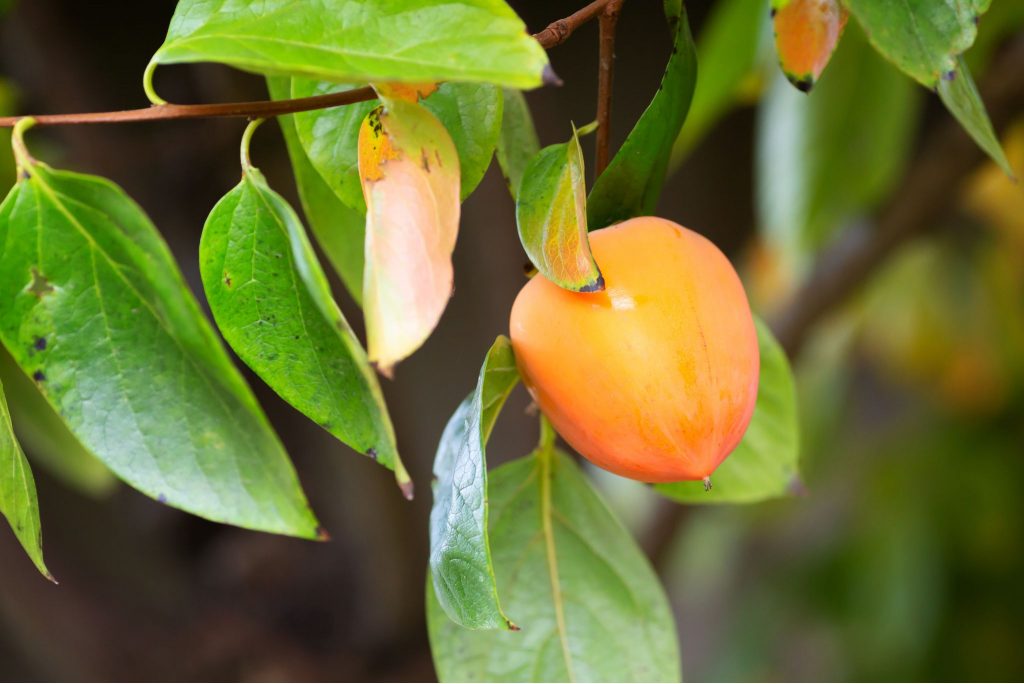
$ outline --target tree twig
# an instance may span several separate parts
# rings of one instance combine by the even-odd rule
[[[342,92],[310,97],[269,101],[238,102],[215,104],[165,104],[137,109],[118,111],[0,117],[0,128],[13,127],[19,119],[31,116],[39,126],[122,123],[148,121],[211,118],[267,118],[288,114],[340,106],[374,99],[378,96],[369,86]],[[534,36],[543,48],[549,49],[564,42],[577,28],[598,16],[605,8],[617,0],[595,0],[568,17],[556,21]],[[546,79],[558,80],[552,74],[545,74]]]
[[[596,138],[595,176],[599,176],[608,165],[611,130],[611,114],[614,65],[615,36],[619,13],[623,0],[612,0],[606,4],[599,18],[599,66],[597,116],[598,126]]]

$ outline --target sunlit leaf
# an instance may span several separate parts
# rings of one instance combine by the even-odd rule
[[[547,448],[494,470],[490,476],[490,538],[497,581],[503,604],[523,630],[467,630],[451,621],[439,605],[429,582],[427,590],[427,621],[435,665],[441,682],[603,681],[620,682],[680,682],[680,658],[672,614],[660,582],[637,545],[569,457]]]
[[[672,53],[657,93],[603,173],[596,180],[587,201],[588,226],[592,230],[602,228],[615,222],[642,215],[652,215],[661,191],[673,145],[687,116],[696,80],[696,52],[685,11],[677,1],[674,14],[669,14],[669,22],[674,28]]]
[[[592,292],[604,289],[604,281],[590,249],[587,233],[586,192],[582,152],[575,127],[569,142],[546,147],[530,160],[523,173],[516,200],[516,217],[520,239],[529,258],[540,273],[559,286],[576,292]]]
[[[49,473],[69,486],[94,497],[99,497],[112,492],[118,481],[106,466],[81,444],[46,400],[32,380],[18,367],[7,351],[0,346],[0,378],[7,391],[9,408],[16,435],[35,465],[44,467]]]
[[[369,358],[385,374],[389,374],[394,364],[412,354],[432,332],[445,308],[452,291],[453,277],[451,257],[458,231],[460,172],[457,150],[443,125],[422,105],[395,100],[369,113],[359,131],[359,168],[367,209],[366,242],[363,299],[367,330]]]
[[[32,471],[14,434],[3,386],[0,384],[0,512],[6,519],[27,554],[40,572],[49,579],[53,579],[46,567],[43,558],[41,529],[37,496]]]
[[[329,286],[298,217],[284,199],[268,187],[260,171],[250,167],[244,170],[242,182],[216,205],[207,220],[200,245],[200,265],[205,292],[220,331],[239,357],[285,400],[344,443],[393,470],[403,491],[411,488],[409,477],[399,459],[393,430],[378,382],[356,337],[331,296]]]
[[[791,83],[800,90],[809,91],[815,84],[828,63],[840,39],[848,17],[846,9],[841,6],[838,0],[772,0],[772,14],[776,47],[782,69]]]
[[[365,234],[365,212],[353,209],[342,202],[313,166],[299,141],[293,115],[277,117],[284,136],[305,218],[312,232],[334,270],[340,277],[349,293],[357,303],[362,303],[363,257]],[[269,91],[273,99],[285,99],[291,97],[291,81],[285,77],[276,76],[267,78]]]
[[[713,488],[706,492],[701,482],[683,482],[654,485],[657,491],[675,500],[687,503],[752,503],[792,493],[799,484],[798,460],[799,456],[799,429],[793,376],[784,352],[764,322],[756,318],[761,362],[758,394],[752,420],[741,442],[712,475]]]
[[[528,105],[521,91],[506,88],[503,92],[504,104],[500,135],[497,145],[496,154],[500,166],[513,197],[516,197],[522,176],[527,164],[540,149],[538,137]]]
[[[319,532],[289,459],[254,398],[194,301],[164,242],[144,212],[116,186],[100,178],[53,170],[41,163],[31,163],[0,209],[0,338],[22,370],[30,376],[84,446],[131,486],[158,500],[209,519],[255,529],[313,538]]]
[[[1007,159],[1004,151],[996,135],[970,72],[962,57],[956,60],[956,68],[945,75],[938,84],[938,93],[944,104],[978,145],[983,150],[992,158],[1007,175],[1013,177],[1014,173]]]
[[[256,3],[243,0],[179,0],[164,43],[153,57],[153,63],[218,62],[257,73],[294,75],[335,82],[423,82],[444,80],[486,82],[519,88],[539,87],[548,60],[543,49],[526,31],[522,21],[503,0],[450,0],[439,5],[435,0],[325,0],[297,3],[290,0],[266,0]]]
[[[488,537],[488,490],[485,446],[504,402],[519,380],[511,345],[507,338],[499,337],[489,351],[482,367],[475,390],[458,408],[449,421],[442,436],[434,462],[434,500],[430,521],[430,570],[437,601],[450,618],[464,627],[472,629],[515,628],[502,611],[496,586]]]

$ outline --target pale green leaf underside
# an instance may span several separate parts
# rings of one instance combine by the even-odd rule
[[[0,336],[22,370],[31,377],[77,438],[123,480],[149,496],[208,519],[254,529],[314,538],[319,527],[307,504],[290,461],[247,386],[199,310],[163,240],[141,209],[117,187],[104,179],[54,170],[40,164],[29,167],[30,178],[19,182],[0,208]]]
[[[331,265],[356,303],[361,304],[363,275],[365,230],[365,213],[351,208],[342,202],[313,166],[299,140],[292,115],[277,117],[285,140],[302,206],[308,225]],[[279,76],[272,76],[267,79],[270,96],[276,100],[291,98],[291,79]]]
[[[656,490],[673,499],[687,503],[753,503],[790,494],[799,483],[799,435],[794,381],[785,353],[764,322],[755,317],[760,351],[760,375],[757,399],[752,420],[741,442],[711,476],[713,488],[706,492],[701,482],[684,482],[656,485]]]
[[[540,149],[538,137],[530,110],[522,91],[506,88],[503,92],[504,106],[500,134],[496,149],[496,156],[513,198],[517,196],[518,190],[523,173],[528,163]]]
[[[31,468],[14,434],[3,386],[0,384],[0,512],[6,519],[28,556],[43,575],[52,578],[43,561],[42,539],[37,496]]]
[[[1014,172],[996,135],[986,110],[968,67],[963,58],[959,57],[956,61],[956,69],[938,83],[938,93],[944,104],[983,151],[987,153],[1009,177],[1014,177]]]
[[[495,583],[487,532],[488,510],[488,491],[485,446],[496,419],[506,399],[519,380],[511,345],[507,338],[499,336],[489,351],[481,370],[476,389],[457,409],[444,430],[434,462],[434,500],[430,522],[430,566],[439,604],[451,619],[470,629],[500,629],[509,627],[511,623],[502,611]]]
[[[70,431],[62,419],[53,409],[30,378],[19,368],[4,348],[0,345],[0,378],[7,389],[8,404],[17,437],[29,455],[32,463],[43,468],[66,484],[90,496],[100,497],[109,493],[117,485],[117,480],[107,467],[84,447]]]
[[[489,491],[491,502],[491,545],[498,585],[504,604],[522,628],[519,632],[466,630],[446,618],[428,585],[427,598],[428,629],[435,663],[441,682],[571,681],[680,682],[680,658],[672,614],[660,582],[633,539],[598,496],[576,464],[562,453],[549,453],[517,460],[491,472]]]
[[[215,206],[206,223],[200,246],[200,267],[207,298],[222,334],[241,359],[283,398],[340,440],[397,472],[403,485],[408,479],[397,455],[394,434],[379,385],[362,348],[331,296],[329,286],[297,216],[285,200],[267,186],[260,172],[247,168],[241,183]]]
[[[685,10],[677,6],[670,18],[675,27],[672,53],[657,93],[607,167],[594,183],[586,202],[589,230],[600,229],[622,220],[653,213],[663,185],[672,149],[687,116],[697,78],[696,49],[691,35]]]
[[[602,276],[591,252],[587,235],[586,193],[582,154],[575,129],[569,142],[546,147],[531,159],[524,170],[516,199],[516,219],[521,242],[529,258],[540,273],[559,286],[573,291],[588,292],[602,289],[604,285]]]
[[[156,63],[218,62],[258,73],[295,75],[336,82],[441,81],[487,82],[518,88],[540,87],[543,71],[548,62],[543,48],[529,36],[521,19],[501,0],[388,0],[312,0],[304,2],[289,0],[180,0],[171,22],[167,37],[153,59]]]

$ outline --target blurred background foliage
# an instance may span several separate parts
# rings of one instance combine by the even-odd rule
[[[805,493],[758,506],[671,508],[644,486],[591,470],[615,508],[654,555],[676,611],[687,680],[1015,680],[1024,673],[1024,192],[988,161],[966,177],[937,224],[884,262],[854,299],[817,324],[795,363],[801,408]],[[93,463],[53,461],[70,453],[60,434],[20,421],[19,433],[36,468],[49,565],[63,584],[54,588],[38,577],[9,534],[0,534],[0,673],[10,679],[432,679],[421,604],[429,502],[424,494],[410,506],[396,497],[388,476],[321,434],[249,376],[293,456],[333,542],[312,544],[213,525],[161,506],[111,482]],[[791,298],[825,248],[850,230],[867,230],[922,150],[923,131],[949,117],[938,100],[876,56],[852,21],[831,64],[809,97],[787,85],[774,62],[764,0],[696,0],[687,3],[700,49],[701,80],[658,213],[707,234],[741,265],[752,299],[769,320]],[[473,384],[477,363],[496,334],[506,332],[508,307],[523,281],[513,205],[494,167],[466,206],[456,260],[456,294],[436,334],[385,388],[406,462],[417,481],[428,482],[431,458],[447,417]],[[141,71],[164,31],[174,2],[105,3],[35,0],[18,3],[0,19],[0,112],[58,112],[142,106]],[[204,217],[218,197],[236,181],[238,121],[207,121],[64,129],[37,133],[36,155],[61,165],[114,178],[145,206],[167,237],[192,285],[199,292],[195,251]],[[669,42],[657,43],[660,3],[627,2],[620,22],[613,140],[620,143],[658,85]],[[596,26],[589,25],[550,55],[566,86],[528,94],[543,145],[562,140],[567,120],[592,120],[596,86]],[[220,67],[168,67],[158,84],[173,102],[263,98],[261,80]],[[967,59],[979,83],[1006,43],[1023,39],[1024,3],[994,0]],[[521,389],[496,429],[489,452],[497,463],[527,453],[536,436]],[[289,187],[286,153],[271,134],[258,138],[253,154],[279,187]],[[512,3],[534,31],[576,9],[579,2]],[[1023,110],[1002,137],[1013,167],[1024,175]],[[0,187],[14,181],[6,131],[0,131]],[[341,294],[350,321],[360,320],[351,302]]]

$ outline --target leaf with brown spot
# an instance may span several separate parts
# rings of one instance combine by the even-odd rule
[[[772,13],[776,47],[782,69],[789,81],[798,89],[807,92],[812,88],[827,65],[839,41],[848,18],[848,11],[836,0],[772,0]]]
[[[401,100],[414,103],[427,97],[437,91],[438,87],[437,83],[433,82],[428,82],[424,83],[377,83],[371,84],[381,97],[396,100]]]
[[[455,145],[442,123],[421,104],[386,99],[384,105],[372,111],[363,121],[358,140],[360,178],[367,209],[363,302],[366,319],[369,359],[387,376],[395,364],[413,353],[433,331],[451,295],[453,280],[451,257],[457,236],[460,211],[460,165]],[[424,165],[423,158],[434,160]]]

